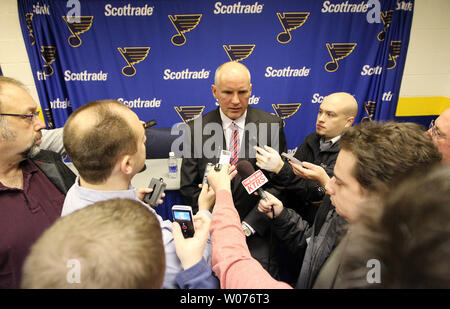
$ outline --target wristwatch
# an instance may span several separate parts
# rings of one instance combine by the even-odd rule
[[[249,227],[244,223],[242,223],[241,226],[245,236],[248,237],[252,235],[252,233]]]

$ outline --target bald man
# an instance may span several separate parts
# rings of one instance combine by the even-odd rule
[[[186,204],[192,206],[195,212],[198,208],[197,201],[200,191],[198,184],[202,183],[204,172],[208,163],[217,164],[220,150],[229,150],[231,154],[231,163],[235,165],[241,160],[247,160],[256,168],[255,151],[252,147],[257,144],[268,145],[280,152],[286,151],[286,140],[281,119],[264,111],[249,106],[249,100],[252,91],[251,76],[249,70],[242,64],[238,62],[227,62],[218,67],[215,73],[214,85],[211,86],[213,97],[218,101],[218,108],[190,122],[189,121],[191,153],[182,159],[180,190]],[[249,195],[241,184],[242,178],[238,175],[233,179],[231,189],[237,210],[243,223],[242,227],[247,237],[247,243],[252,254],[274,277],[277,273],[276,259],[268,257],[276,254],[275,249],[268,247],[270,234],[267,228],[268,219],[257,211],[258,196]],[[277,195],[277,189],[264,187],[268,190]],[[235,150],[236,157],[232,158]],[[212,146],[211,140],[215,140]]]
[[[447,108],[435,121],[430,124],[430,128],[427,132],[430,137],[431,137],[433,142],[438,149],[442,155],[442,162],[445,164],[450,164],[450,108]]]
[[[310,224],[314,218],[317,207],[310,204],[322,200],[325,192],[324,187],[333,175],[333,171],[337,156],[340,150],[337,142],[345,129],[351,127],[357,114],[358,106],[354,96],[344,92],[338,92],[326,96],[319,108],[316,123],[316,132],[308,135],[293,156],[303,163],[299,164],[289,161],[289,163],[282,160],[278,153],[269,147],[257,148],[257,161],[256,165],[262,169],[275,173],[276,175],[272,180],[285,187],[289,198],[286,202],[291,205],[290,200],[295,201],[296,209]]]
[[[166,266],[163,285],[164,288],[175,288],[189,286],[193,288],[218,288],[218,282],[211,274],[211,268],[206,264],[211,255],[211,248],[208,243],[204,251],[204,257],[194,265],[185,266],[177,256],[172,229],[172,223],[168,220],[163,220],[153,209],[143,202],[144,195],[152,190],[147,188],[136,190],[131,184],[132,178],[144,167],[146,155],[146,135],[143,123],[133,111],[118,101],[112,100],[103,100],[88,103],[76,110],[68,119],[64,128],[63,140],[66,151],[79,173],[74,185],[68,190],[61,215],[65,216],[94,203],[117,198],[135,200],[155,215],[160,224],[165,252],[165,261]],[[185,282],[195,278],[204,278],[195,282]]]

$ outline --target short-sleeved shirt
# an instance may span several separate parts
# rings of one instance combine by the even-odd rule
[[[5,187],[0,181],[0,288],[19,288],[22,272],[22,267],[32,245],[39,237],[45,229],[49,227],[60,216],[65,196],[61,193],[42,171],[31,162],[28,158],[20,164],[23,174],[23,189]]]

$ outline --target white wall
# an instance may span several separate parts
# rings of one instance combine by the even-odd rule
[[[0,63],[3,75],[17,79],[26,85],[35,101],[39,102],[38,96],[35,85],[22,34],[19,22],[18,13],[17,0],[0,0]]]
[[[450,57],[448,56],[450,48],[450,0],[416,0],[415,4],[413,22],[409,47],[403,79],[400,92],[400,97],[432,97],[439,96],[450,97]],[[18,19],[17,0],[0,0],[0,64],[4,75],[16,78],[28,86],[34,99],[39,102]]]
[[[400,93],[400,97],[416,97],[439,96],[450,97],[450,59],[449,55],[450,47],[450,0],[416,0],[415,5],[409,46]]]

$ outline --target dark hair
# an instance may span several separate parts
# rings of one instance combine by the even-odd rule
[[[112,100],[104,100],[91,102],[77,109],[68,119],[64,128],[64,146],[68,155],[77,169],[81,177],[88,182],[93,183],[100,183],[106,180],[111,174],[113,168],[120,156],[128,154],[133,154],[137,152],[138,135],[120,113],[120,109],[129,109],[119,102]],[[95,120],[82,126],[82,120],[76,118],[82,113],[86,116],[85,112],[90,112],[88,116],[92,116]]]
[[[366,122],[347,129],[342,136],[339,142],[341,149],[351,152],[356,157],[356,163],[353,172],[354,176],[361,186],[369,191],[382,194],[388,190],[390,186],[415,169],[425,168],[441,161],[441,155],[430,139],[424,133],[422,126],[414,123],[404,123],[388,122],[384,123],[376,122]]]
[[[450,288],[450,177],[450,166],[437,166],[427,173],[417,172],[396,187],[382,201],[365,204],[366,210],[362,212],[358,222],[351,226],[349,244],[344,255],[342,276],[345,287],[409,288]],[[381,273],[381,284],[368,283],[366,277],[369,270],[366,264],[371,259],[379,260]]]

